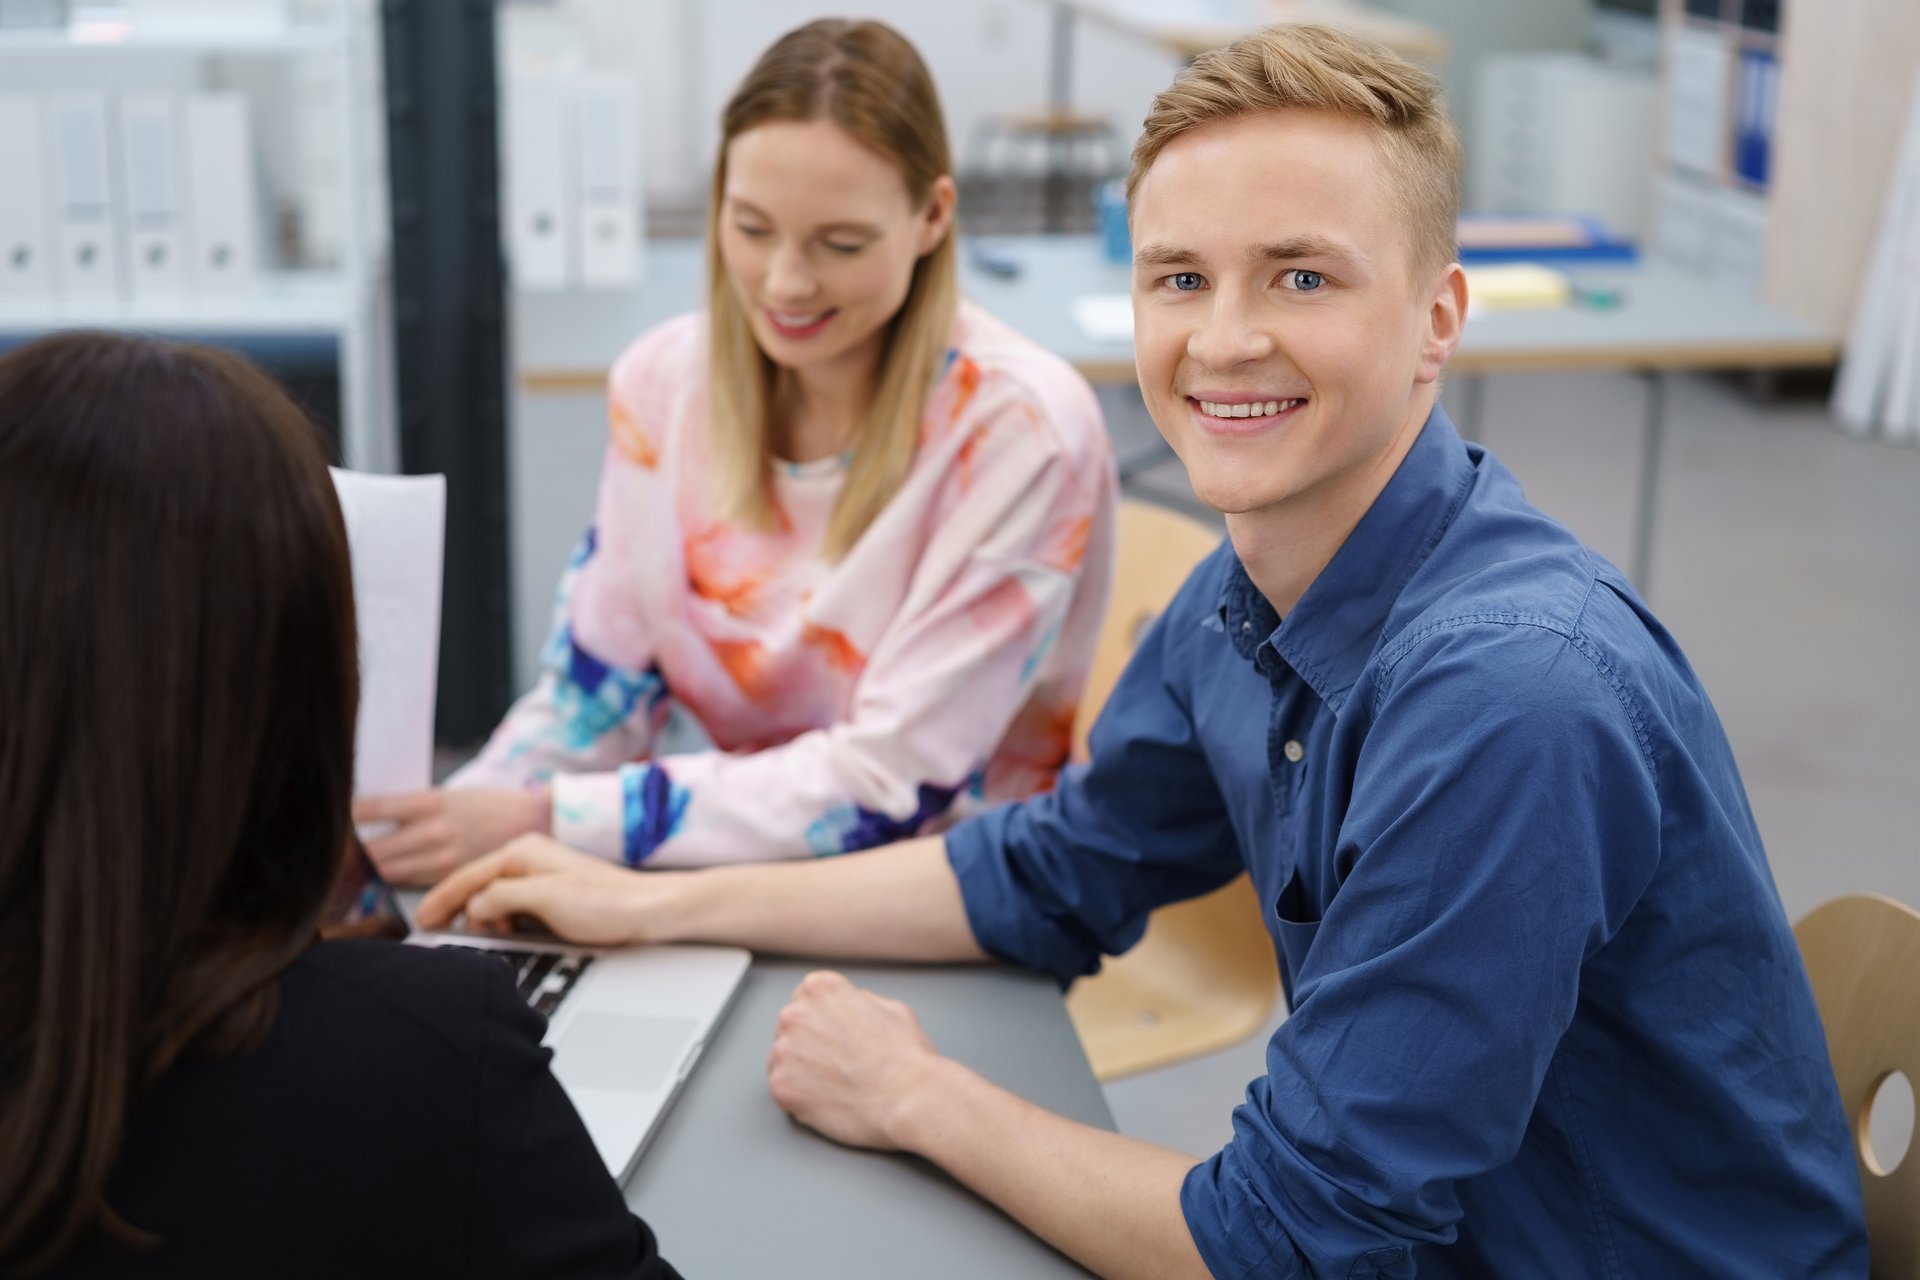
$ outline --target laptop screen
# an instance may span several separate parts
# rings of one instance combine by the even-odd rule
[[[410,926],[391,889],[379,874],[358,837],[351,842],[321,921],[320,934],[325,939],[361,938],[406,939]]]

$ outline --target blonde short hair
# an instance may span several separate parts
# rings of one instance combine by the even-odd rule
[[[724,513],[751,528],[770,529],[779,524],[770,487],[773,417],[784,373],[761,350],[726,274],[719,246],[728,143],[750,129],[768,122],[830,120],[867,147],[897,164],[909,197],[917,206],[928,201],[935,181],[951,171],[946,131],[932,78],[914,47],[899,33],[877,21],[821,19],[786,33],[763,54],[724,108],[708,218],[707,253],[710,354],[709,434],[716,496]],[[945,362],[958,300],[956,240],[951,226],[939,244],[916,262],[907,298],[887,326],[887,341],[871,411],[856,437],[849,472],[823,535],[822,555],[834,560],[844,555],[897,491],[914,462],[925,401]]]
[[[1132,156],[1126,191],[1130,202],[1147,171],[1169,143],[1191,129],[1260,112],[1291,109],[1328,112],[1372,124],[1409,229],[1413,268],[1418,276],[1455,260],[1462,152],[1459,138],[1441,97],[1441,82],[1430,72],[1372,42],[1321,24],[1284,24],[1266,28],[1197,57],[1152,104]]]

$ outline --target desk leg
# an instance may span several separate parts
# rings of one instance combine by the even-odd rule
[[[1659,476],[1665,421],[1666,384],[1664,374],[1649,370],[1640,373],[1644,388],[1643,434],[1636,508],[1631,576],[1635,586],[1643,597],[1648,594]]]
[[[1460,417],[1456,425],[1464,439],[1485,445],[1484,402],[1486,374],[1463,374],[1459,380],[1460,390]]]

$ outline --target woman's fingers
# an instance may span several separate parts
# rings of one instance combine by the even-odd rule
[[[399,863],[421,853],[439,849],[452,843],[455,835],[452,825],[443,818],[433,818],[428,820],[411,822],[366,844],[367,852],[384,873],[391,875],[397,871]]]
[[[437,790],[422,791],[360,797],[353,802],[352,816],[357,825],[382,822],[411,823],[423,817],[438,815],[445,811],[445,795]]]

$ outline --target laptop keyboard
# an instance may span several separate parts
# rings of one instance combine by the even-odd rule
[[[475,947],[447,944],[450,949],[491,957],[514,969],[517,987],[523,999],[536,1011],[550,1019],[595,958],[592,954]]]

